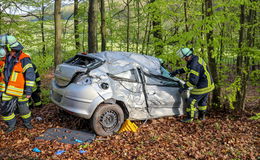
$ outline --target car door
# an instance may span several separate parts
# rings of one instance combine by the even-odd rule
[[[152,117],[158,117],[175,115],[179,115],[183,114],[183,105],[184,105],[182,96],[179,94],[178,90],[180,86],[178,82],[175,81],[165,77],[158,75],[153,75],[143,72],[143,76],[145,81],[145,86],[146,98],[149,112]]]
[[[148,114],[146,110],[146,103],[145,96],[143,90],[143,85],[140,81],[136,69],[132,69],[116,74],[108,74],[111,79],[112,77],[113,81],[113,92],[115,96],[116,99],[123,101],[126,106],[128,107],[129,114],[129,118],[132,119],[138,119],[140,120],[149,118]]]

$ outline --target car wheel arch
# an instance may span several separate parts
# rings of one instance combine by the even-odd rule
[[[126,120],[129,116],[129,112],[124,102],[119,100],[113,99],[115,98],[112,98],[108,99],[99,104],[97,107],[102,104],[116,104],[120,106],[124,113],[125,118]]]

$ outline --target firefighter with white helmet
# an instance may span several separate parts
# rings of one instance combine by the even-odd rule
[[[169,74],[172,76],[176,76],[178,74],[187,73],[187,80],[185,84],[179,91],[181,93],[186,90],[190,90],[191,95],[190,96],[188,100],[189,105],[186,109],[187,115],[186,119],[182,120],[182,122],[189,122],[193,121],[195,114],[195,113],[198,109],[199,116],[198,114],[198,119],[205,120],[205,115],[207,107],[207,101],[209,93],[210,92],[214,89],[214,84],[208,68],[207,65],[203,59],[193,54],[193,49],[186,48],[182,48],[178,50],[176,54],[181,58],[187,62],[187,63],[186,67],[176,70],[175,70]]]

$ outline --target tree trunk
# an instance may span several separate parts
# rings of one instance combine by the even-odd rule
[[[257,60],[258,63],[256,63],[256,62],[255,58],[253,56],[252,59],[252,71],[258,70],[257,69],[257,66],[259,66],[259,60],[258,62]],[[255,46],[255,42],[256,30],[257,27],[254,27],[252,33],[252,38],[253,36],[252,41],[252,45]],[[253,14],[253,24],[256,24],[257,22],[257,12],[254,10],[252,14]],[[260,68],[258,67],[258,68],[259,70]]]
[[[87,37],[86,30],[86,26],[85,22],[87,21],[86,18],[87,20],[87,16],[84,16],[83,21],[83,31],[82,36],[83,34],[82,39],[82,48],[85,53],[87,50],[86,48],[85,50],[85,39],[88,39],[84,37]],[[87,1],[86,3],[85,1],[86,5],[85,3],[84,8],[85,13],[89,12],[87,10]]]
[[[126,34],[127,48],[127,52],[129,52],[129,48],[130,42],[129,44],[130,34],[130,2],[131,1],[127,0],[127,5],[126,3],[127,7],[127,31],[126,32],[127,36]]]
[[[113,0],[109,1],[111,0],[108,0],[108,12],[112,12],[110,11],[113,10],[113,7],[112,7],[114,3]],[[114,50],[113,49],[114,44],[112,38],[110,38],[110,43],[109,47],[110,45],[110,50]],[[113,37],[113,32],[114,34],[113,29],[114,28],[108,27],[109,29],[109,34],[110,32],[109,37]],[[110,18],[110,24],[113,24],[113,17],[112,16],[108,17]]]
[[[224,47],[223,39],[224,35],[225,25],[223,22],[221,25],[221,31],[220,36],[221,34],[220,45],[220,49],[219,62],[220,64],[218,65],[222,66],[223,61]]]
[[[42,55],[45,56],[46,52],[45,38],[44,27],[44,18],[45,12],[44,1],[42,0],[41,13],[41,27],[42,41],[43,44],[42,49]]]
[[[80,50],[80,41],[79,37],[80,39],[78,26],[79,25],[78,14],[78,6],[79,2],[78,0],[74,0],[74,33],[75,43],[75,47],[78,53]]]
[[[55,67],[62,62],[61,53],[61,34],[62,30],[61,19],[61,0],[56,0],[55,3],[54,18],[55,16],[55,40],[54,57],[54,65]]]
[[[201,17],[203,22],[204,22],[205,16],[205,8],[204,10],[205,6],[205,3],[203,2],[202,1],[201,8],[202,17]],[[205,35],[203,31],[204,31],[204,24],[202,24],[201,27],[201,38],[204,42],[204,39]],[[201,47],[201,52],[203,56],[204,54],[204,45],[202,42]]]
[[[140,52],[139,51],[139,46],[140,32],[140,0],[136,0],[137,15],[137,26],[136,41],[136,53]]]
[[[185,32],[186,32],[190,31],[188,30],[187,19],[188,21],[187,12],[187,0],[184,0],[184,12],[185,26]]]
[[[244,39],[244,32],[245,28],[244,30],[245,14],[245,5],[241,5],[240,8],[241,12],[240,17],[240,24],[241,26],[239,32],[239,38],[238,47],[240,51],[239,51],[237,59],[237,75],[239,75],[240,77],[242,70],[242,64],[243,60],[242,51],[241,51]]]
[[[224,48],[224,44],[223,40],[225,35],[225,22],[222,22],[221,24],[220,31],[220,35],[221,39],[220,40],[220,49],[219,60],[218,58],[219,65],[221,68],[220,67],[219,72],[221,72],[222,66],[224,62],[223,61]],[[224,13],[226,13],[226,8],[224,5],[223,9]],[[219,78],[220,82],[222,80],[221,75]],[[221,1],[224,3],[225,3],[224,1],[226,0]],[[226,17],[225,14],[223,15]]]
[[[152,16],[153,35],[155,40],[154,41],[155,48],[155,52],[154,52],[156,56],[158,56],[162,54],[163,52],[163,47],[162,42],[163,44],[162,34],[161,17],[158,13],[155,12],[160,8],[152,8],[151,16]],[[157,0],[150,0],[150,2],[151,4],[155,2]]]
[[[97,48],[96,45],[97,47],[96,41],[97,43],[97,16],[98,4],[98,0],[90,0],[89,3],[88,21],[88,52],[91,53],[95,53],[97,52]]]
[[[101,20],[101,51],[105,51],[106,49],[106,21],[105,17],[106,19],[105,12],[105,2],[104,0],[100,0],[100,4]]]
[[[220,105],[220,93],[221,91],[219,86],[219,82],[217,68],[216,59],[212,56],[214,51],[213,40],[214,40],[213,35],[213,30],[212,24],[208,24],[206,25],[211,25],[210,29],[211,27],[212,29],[206,34],[207,42],[207,49],[209,65],[212,76],[214,78],[214,82],[216,87],[213,91],[212,102],[211,104],[215,107],[219,107]],[[206,17],[210,20],[213,14],[213,12],[212,5],[213,7],[212,0],[205,0],[205,5]]]
[[[144,54],[145,46],[147,45],[146,38],[147,40],[148,41],[148,33],[149,35],[148,31],[149,33],[150,24],[150,20],[149,16],[150,18],[149,12],[146,19],[145,31],[143,40],[142,45],[141,53]]]
[[[244,59],[244,63],[242,64],[246,65],[243,67],[245,71],[246,72],[242,72],[241,85],[241,99],[239,99],[239,109],[240,107],[243,111],[245,108],[245,102],[247,87],[247,83],[249,78],[250,66],[250,58],[248,54],[244,54],[246,55],[243,55]],[[253,26],[255,23],[255,15],[256,11],[250,8],[249,13],[247,20],[248,24],[247,35],[247,47],[249,48],[253,48],[254,46],[254,35]],[[245,14],[245,10],[243,11],[241,10],[241,16],[244,11]],[[255,1],[253,0],[251,0],[251,3]]]
[[[149,52],[150,46],[149,48],[150,42],[150,38],[152,30],[151,32],[152,24],[152,23],[153,22],[149,21],[148,32],[146,46],[146,50],[145,54],[147,55]]]
[[[238,47],[239,49],[236,63],[237,71],[237,77],[240,78],[241,86],[244,80],[244,76],[242,72],[243,64],[243,53],[242,51],[244,39],[244,34],[245,30],[244,26],[245,20],[245,5],[240,5],[240,23],[239,38]],[[242,102],[243,95],[242,91],[243,93],[242,85],[241,87],[236,93],[236,100],[237,100],[234,104],[236,108],[236,109],[241,110],[243,105]]]

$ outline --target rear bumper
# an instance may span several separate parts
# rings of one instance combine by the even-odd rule
[[[69,84],[67,87],[63,88],[58,87],[55,82],[55,80],[52,80],[51,85],[51,91],[50,96],[52,101],[61,108],[70,113],[79,117],[85,118],[86,119],[90,119],[94,110],[95,110],[96,106],[91,105],[91,102],[100,96],[97,93],[94,88],[89,85],[86,86],[78,85],[74,83]]]

